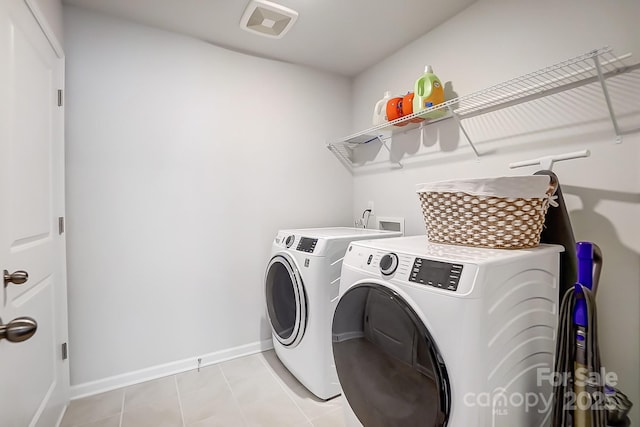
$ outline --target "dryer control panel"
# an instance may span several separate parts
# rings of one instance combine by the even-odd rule
[[[301,237],[296,248],[296,250],[303,252],[309,253],[313,253],[318,242],[318,239],[313,238]]]
[[[409,276],[409,281],[416,283],[427,285],[442,289],[453,291],[457,290],[463,267],[463,265],[437,261],[420,258],[416,258]]]

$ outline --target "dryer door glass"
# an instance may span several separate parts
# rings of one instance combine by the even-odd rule
[[[392,290],[376,283],[354,286],[341,297],[335,312],[332,329],[333,351],[338,375],[345,396],[354,412],[364,426],[371,427],[444,426],[449,418],[450,402],[449,381],[444,363],[427,328],[405,300]]]
[[[302,281],[295,264],[284,256],[279,255],[272,258],[267,269],[265,282],[266,302],[268,314],[274,335],[283,345],[290,346],[297,345],[304,332],[306,321],[306,298]]]

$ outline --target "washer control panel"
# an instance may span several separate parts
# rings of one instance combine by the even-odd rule
[[[459,283],[463,265],[437,261],[420,258],[416,258],[409,276],[409,281],[452,291],[456,291]]]
[[[317,244],[318,240],[319,239],[314,239],[305,237],[301,237],[296,248],[296,250],[303,252],[309,253],[313,253]]]

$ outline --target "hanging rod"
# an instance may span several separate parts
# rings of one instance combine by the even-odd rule
[[[535,165],[539,165],[545,170],[551,171],[555,162],[590,157],[590,150],[583,150],[579,151],[555,155],[541,157],[539,158],[510,163],[509,168],[513,169],[522,167]]]

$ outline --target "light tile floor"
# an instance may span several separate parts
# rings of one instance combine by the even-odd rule
[[[187,372],[77,400],[71,401],[60,427],[278,427],[344,427],[342,409],[346,402],[342,396],[326,401],[318,399],[296,380],[282,364],[272,350],[245,357]]]

